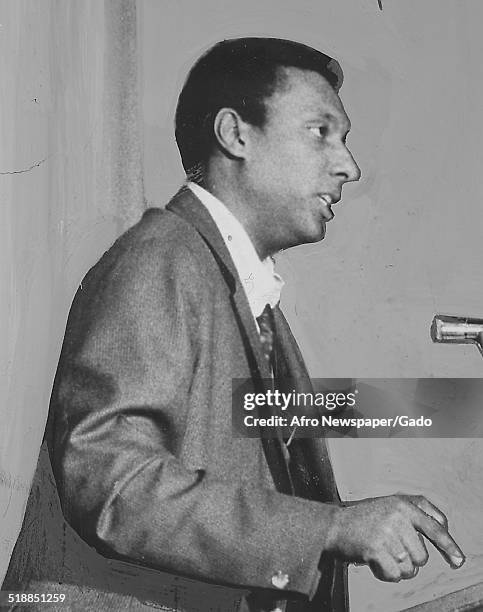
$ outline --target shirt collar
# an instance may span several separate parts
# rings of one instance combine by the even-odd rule
[[[196,183],[188,182],[187,185],[194,194],[202,203],[208,211],[220,232],[234,264],[243,286],[254,318],[258,317],[263,311],[267,303],[273,308],[279,302],[281,290],[284,284],[283,279],[274,271],[274,261],[271,256],[262,261],[259,257],[253,244],[244,227],[238,220],[219,199]]]

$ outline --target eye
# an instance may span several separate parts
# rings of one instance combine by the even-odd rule
[[[315,134],[318,138],[322,138],[322,139],[326,137],[328,133],[328,127],[324,125],[320,126],[313,126],[309,127],[310,131]]]

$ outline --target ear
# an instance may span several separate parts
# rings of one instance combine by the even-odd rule
[[[214,120],[213,128],[216,139],[220,147],[232,158],[244,158],[246,154],[246,138],[248,125],[233,108],[221,108],[218,112]]]

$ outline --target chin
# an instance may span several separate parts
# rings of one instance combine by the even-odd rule
[[[324,239],[326,234],[326,226],[325,222],[315,224],[313,228],[310,229],[313,231],[307,232],[307,238],[306,242],[310,243],[311,242],[318,242]]]
[[[300,233],[297,239],[292,246],[314,243],[322,241],[325,237],[325,223],[323,223],[322,226],[318,225],[310,228],[305,228],[305,231]]]

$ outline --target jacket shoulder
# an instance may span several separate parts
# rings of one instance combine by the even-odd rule
[[[128,230],[116,241],[111,249],[119,248],[120,252],[126,251],[131,254],[138,250],[147,254],[151,252],[159,254],[165,253],[173,256],[180,252],[186,255],[191,253],[198,257],[209,252],[203,240],[194,226],[171,211],[157,208],[148,208],[138,223]]]
[[[143,215],[140,221],[120,236],[88,274],[84,282],[91,277],[107,279],[123,278],[132,282],[144,282],[148,279],[155,282],[167,277],[189,277],[192,283],[205,285],[210,283],[212,276],[212,265],[215,263],[209,249],[197,231],[191,224],[172,212],[162,209],[150,208]]]

